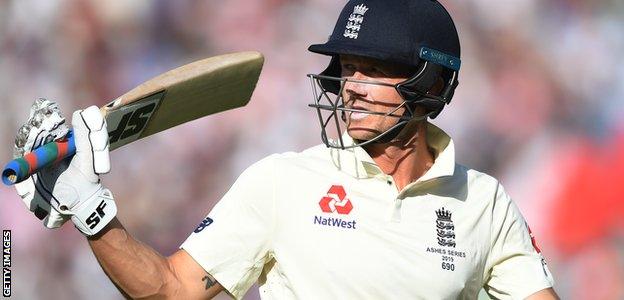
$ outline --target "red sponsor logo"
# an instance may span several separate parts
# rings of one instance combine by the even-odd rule
[[[527,225],[528,230],[530,235],[531,241],[534,248],[537,252],[537,253],[541,253],[541,251],[537,244],[534,236],[529,226]]]
[[[333,213],[335,212],[339,214],[348,215],[353,208],[351,201],[346,197],[346,193],[343,187],[339,185],[332,185],[325,196],[320,200],[319,204],[322,211],[328,213]]]

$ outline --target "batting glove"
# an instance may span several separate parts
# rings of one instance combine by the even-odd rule
[[[70,159],[63,160],[57,165],[46,168],[28,180],[15,187],[26,204],[39,218],[43,209],[48,215],[44,220],[44,225],[49,228],[59,227],[70,217],[75,226],[84,234],[88,236],[94,235],[104,228],[116,215],[117,209],[111,192],[100,184],[99,174],[110,172],[107,126],[97,107],[93,106],[83,110],[77,110],[72,117],[72,122],[76,147],[76,154]],[[47,134],[42,126],[31,126],[28,136],[38,136]],[[58,119],[52,118],[54,112],[49,115],[44,115],[42,123],[55,123],[60,126]],[[49,141],[48,137],[39,140]],[[23,147],[30,146],[27,141]],[[35,207],[39,207],[39,216]]]
[[[65,119],[62,115],[56,103],[39,97],[35,102],[31,108],[29,117],[27,121],[19,130],[15,139],[14,152],[14,158],[21,157],[42,145],[62,138],[68,133],[69,128],[65,123]],[[42,193],[37,191],[44,191],[38,178],[41,174],[34,174],[22,182],[14,184],[17,191],[27,208],[43,221],[44,226],[48,228],[57,228],[62,226],[70,217],[61,214],[56,210],[51,207],[49,199],[42,196]],[[52,168],[40,172],[44,175],[53,169]],[[57,168],[62,166],[54,166],[53,168]]]

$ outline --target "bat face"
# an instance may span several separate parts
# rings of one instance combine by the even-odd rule
[[[241,52],[213,57],[183,66],[160,75],[144,83],[101,108],[106,117],[109,133],[110,151],[147,136],[204,116],[246,105],[249,100],[257,82],[263,63],[263,56],[257,52]]]

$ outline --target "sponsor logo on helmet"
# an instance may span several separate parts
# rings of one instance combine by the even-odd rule
[[[364,14],[369,10],[363,3],[354,7],[353,13],[351,13],[347,21],[346,27],[343,36],[348,38],[357,39],[360,28],[364,19]]]

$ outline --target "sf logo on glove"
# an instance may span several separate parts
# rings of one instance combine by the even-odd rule
[[[86,220],[86,222],[90,229],[94,229],[100,222],[102,218],[106,215],[104,209],[107,205],[105,201],[103,199],[96,209]]]

